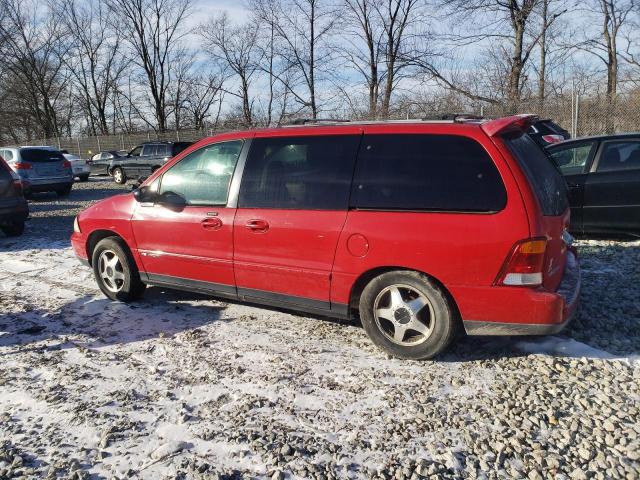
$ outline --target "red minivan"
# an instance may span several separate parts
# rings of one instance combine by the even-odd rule
[[[167,163],[132,193],[111,197],[88,208],[76,218],[71,242],[78,257],[93,268],[99,287],[111,300],[136,300],[150,284],[337,317],[358,317],[374,343],[393,356],[412,359],[427,359],[443,351],[462,327],[470,335],[526,335],[555,333],[564,327],[576,309],[580,286],[580,274],[575,250],[570,246],[568,203],[563,178],[526,132],[536,116],[516,116],[487,121],[478,120],[317,123],[308,125],[229,133],[201,140]]]

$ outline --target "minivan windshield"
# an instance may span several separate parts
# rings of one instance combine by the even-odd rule
[[[539,201],[544,216],[558,216],[564,213],[569,206],[566,185],[564,179],[552,161],[527,133],[518,132],[506,134],[502,138],[524,171]]]
[[[65,159],[62,153],[58,151],[54,150],[34,148],[25,148],[20,150],[20,155],[22,160],[27,162],[34,163],[38,163],[55,162],[64,161]]]

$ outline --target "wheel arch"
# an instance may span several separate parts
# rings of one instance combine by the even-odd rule
[[[392,272],[415,272],[426,276],[443,292],[450,304],[454,310],[455,316],[458,320],[461,319],[459,308],[455,299],[444,283],[434,276],[426,272],[400,266],[380,266],[368,270],[362,273],[352,285],[349,300],[350,311],[357,311],[359,307],[360,296],[367,285],[375,278],[385,273]]]
[[[93,252],[97,244],[102,240],[106,238],[113,237],[120,239],[125,247],[129,252],[129,254],[133,254],[131,250],[125,239],[119,234],[112,230],[104,229],[100,229],[94,231],[88,236],[86,244],[87,259],[92,267],[92,262]]]

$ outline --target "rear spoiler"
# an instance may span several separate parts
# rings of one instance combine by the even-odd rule
[[[489,137],[494,137],[509,132],[518,131],[525,132],[531,125],[539,120],[538,116],[531,114],[521,114],[512,116],[504,117],[489,121],[480,125],[482,129]]]

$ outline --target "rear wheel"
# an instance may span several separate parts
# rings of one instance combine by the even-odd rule
[[[118,184],[124,184],[126,181],[126,176],[124,172],[121,168],[117,167],[113,169],[112,173],[114,181]]]
[[[92,263],[95,277],[101,291],[110,299],[126,302],[134,300],[140,297],[146,288],[145,284],[141,281],[136,264],[123,241],[117,237],[109,237],[100,241],[96,246],[92,254]]]
[[[365,288],[362,293],[359,306],[360,316],[364,329],[375,344],[386,352],[396,357],[416,360],[433,358],[447,348],[455,336],[458,324],[455,311],[443,291],[424,274],[408,271],[393,271],[381,275],[373,279]]]
[[[0,228],[5,235],[11,237],[19,236],[23,234],[25,226],[25,222],[15,222],[10,224],[2,226]]]
[[[66,187],[56,190],[57,195],[60,197],[68,196],[70,193],[72,189],[72,186],[67,186],[69,187]]]

